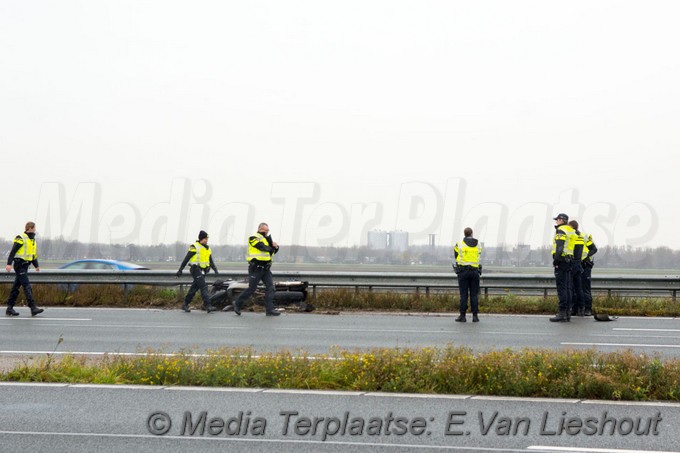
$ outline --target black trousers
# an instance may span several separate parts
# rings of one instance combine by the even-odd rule
[[[572,266],[572,305],[571,309],[574,310],[585,309],[585,304],[584,295],[582,283],[582,276],[583,268],[580,262],[574,259]]]
[[[207,284],[205,280],[205,274],[198,266],[194,265],[190,267],[190,272],[193,278],[192,284],[186,296],[185,295],[184,307],[188,307],[197,292],[200,290],[201,297],[206,308],[211,306],[210,301]]]
[[[460,297],[460,313],[462,314],[466,313],[468,306],[468,295],[470,302],[471,310],[473,314],[478,314],[478,297],[480,286],[480,275],[477,269],[464,269],[459,272],[458,278]]]
[[[274,311],[274,306],[273,302],[275,290],[272,273],[271,274],[270,265],[250,263],[248,268],[249,278],[249,287],[239,295],[235,302],[236,306],[240,309],[248,298],[255,292],[260,281],[264,282],[265,288],[265,298],[264,302],[265,308],[268,313]]]
[[[19,295],[20,289],[22,286],[28,303],[28,307],[35,308],[35,302],[32,291],[32,287],[28,277],[28,270],[30,266],[29,262],[23,260],[15,259],[13,265],[15,272],[15,279],[9,295],[7,303],[8,309],[13,308]]]
[[[591,283],[592,267],[586,264],[583,268],[583,272],[581,275],[581,280],[584,299],[584,306],[586,310],[592,310],[592,294]]]
[[[572,265],[570,261],[562,261],[554,268],[554,272],[556,281],[556,286],[559,302],[559,311],[569,313],[572,305],[572,295],[573,291],[572,286]]]

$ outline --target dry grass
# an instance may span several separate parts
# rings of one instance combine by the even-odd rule
[[[180,295],[176,289],[136,285],[130,288],[126,295],[124,287],[120,285],[80,285],[70,292],[65,285],[34,285],[34,294],[39,305],[52,306],[94,307],[99,306],[113,307],[162,308],[178,308],[181,304]],[[320,310],[426,312],[458,312],[459,298],[457,293],[441,293],[423,294],[388,292],[356,292],[352,290],[340,289],[319,291],[311,302]],[[593,307],[595,311],[605,311],[611,315],[680,317],[680,305],[669,298],[644,298],[599,296],[594,298]],[[480,297],[480,312],[485,313],[524,314],[553,314],[558,306],[556,297],[519,296],[511,294],[488,297]],[[0,298],[7,299],[9,286],[4,285],[0,287]],[[19,305],[26,303],[22,292],[18,301]]]
[[[210,386],[316,389],[451,394],[478,394],[485,395],[649,401],[654,400],[680,401],[680,359],[667,360],[631,352],[602,353],[594,350],[564,351],[540,350],[496,351],[474,354],[467,348],[449,346],[442,348],[402,349],[374,349],[363,351],[334,350],[330,354],[310,356],[302,351],[295,354],[287,351],[257,355],[251,349],[224,349],[197,356],[187,350],[170,356],[154,350],[140,356],[108,356],[94,363],[82,357],[65,356],[58,360],[48,355],[37,363],[23,363],[10,371],[0,374],[0,379],[6,381]]]

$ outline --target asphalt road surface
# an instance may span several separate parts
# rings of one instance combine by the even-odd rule
[[[320,392],[250,389],[207,389],[168,387],[0,384],[0,452],[34,451],[70,453],[160,451],[167,453],[192,451],[207,452],[360,452],[449,451],[500,452],[651,452],[680,450],[680,404],[601,403],[596,401],[517,399],[460,396],[402,395],[350,392]]]
[[[680,451],[680,403],[618,403],[610,402],[472,397],[464,395],[401,395],[349,392],[315,392],[255,389],[199,388],[0,383],[0,451],[91,452],[161,451],[165,453],[190,451],[271,452],[365,452],[440,451],[507,452],[520,451],[625,453],[635,451]],[[274,318],[258,313],[218,313],[208,314],[198,311],[80,308],[48,308],[42,316],[31,318],[23,307],[19,318],[0,318],[1,356],[10,357],[56,353],[141,353],[149,347],[170,353],[187,348],[198,352],[228,346],[250,346],[261,352],[285,348],[303,353],[324,353],[334,346],[350,349],[455,345],[466,345],[477,351],[510,347],[593,348],[605,351],[627,349],[674,358],[680,353],[680,322],[676,319],[625,318],[602,324],[591,319],[575,319],[570,323],[550,324],[546,316],[518,316],[482,315],[480,323],[455,323],[452,315],[347,314],[329,315],[291,313]],[[57,346],[60,335],[65,341]]]
[[[680,357],[680,320],[668,318],[621,318],[614,322],[598,322],[590,318],[573,318],[571,323],[550,323],[547,316],[482,315],[480,323],[456,323],[452,315],[350,314],[330,315],[291,313],[276,317],[266,317],[261,313],[244,312],[243,316],[220,312],[209,314],[195,310],[188,314],[177,310],[107,309],[100,308],[50,308],[38,317],[31,318],[27,309],[20,309],[21,316],[12,318],[0,317],[0,355],[53,352],[60,336],[64,338],[56,353],[135,353],[151,348],[171,352],[186,348],[197,352],[224,347],[249,346],[258,351],[272,351],[283,349],[314,354],[327,352],[334,346],[351,350],[378,347],[415,347],[452,345],[465,345],[476,351],[507,348],[594,348],[604,351],[631,349],[649,354],[657,353],[667,357]]]

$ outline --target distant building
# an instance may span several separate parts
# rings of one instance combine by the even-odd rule
[[[389,250],[401,252],[407,251],[409,246],[409,237],[408,232],[402,231],[392,231],[388,232],[380,230],[368,231],[367,242],[367,248],[374,250]]]
[[[388,233],[389,249],[401,252],[405,252],[408,248],[409,244],[408,236],[408,232],[400,231],[392,231]]]
[[[386,250],[388,246],[388,233],[385,231],[378,230],[368,231],[367,241],[367,245],[368,249],[377,250]]]

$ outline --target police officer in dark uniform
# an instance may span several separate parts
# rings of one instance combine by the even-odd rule
[[[576,220],[572,220],[568,223],[574,230],[574,248],[572,266],[572,299],[571,316],[583,317],[585,314],[585,301],[582,283],[582,272],[583,274],[582,260],[585,244],[585,240],[583,235],[579,230],[579,225]]]
[[[557,315],[548,319],[552,322],[569,322],[571,315],[572,293],[572,265],[574,241],[574,229],[566,223],[570,220],[566,214],[561,213],[552,220],[556,220],[555,229],[555,235],[553,239],[552,250],[553,264],[559,303],[559,311]]]
[[[16,236],[13,242],[13,246],[7,259],[6,271],[9,272],[14,268],[16,275],[7,303],[6,316],[18,316],[19,314],[14,308],[21,287],[23,287],[26,298],[31,311],[31,315],[35,316],[43,312],[43,309],[38,308],[33,297],[32,287],[28,277],[28,270],[31,264],[35,267],[36,271],[40,271],[37,252],[37,245],[35,240],[36,230],[36,226],[34,222],[27,222],[25,226],[25,233]]]
[[[592,234],[584,234],[584,250],[582,256],[582,263],[583,273],[581,274],[584,299],[584,316],[593,316],[592,307],[592,294],[591,283],[592,269],[594,265],[593,256],[598,250],[592,239]]]
[[[208,235],[205,231],[201,230],[198,236],[198,241],[190,245],[189,249],[176,275],[180,277],[185,266],[190,263],[190,272],[193,278],[193,282],[185,298],[183,306],[183,311],[187,313],[191,311],[189,306],[196,292],[200,290],[202,301],[208,314],[213,311],[208,292],[205,276],[212,268],[216,274],[219,274],[212,257],[211,251],[208,245]]]
[[[279,249],[279,245],[273,241],[269,232],[269,226],[265,223],[261,223],[258,227],[258,232],[249,238],[247,255],[246,259],[249,264],[248,270],[249,278],[249,288],[242,292],[239,296],[233,303],[233,309],[235,314],[240,316],[243,303],[255,292],[260,281],[265,284],[265,298],[264,303],[266,312],[266,316],[278,316],[281,314],[274,309],[273,301],[275,290],[272,273],[271,272],[272,256],[277,253]]]
[[[480,285],[480,277],[482,268],[480,263],[481,247],[478,240],[472,237],[473,231],[470,227],[464,228],[464,238],[454,246],[454,257],[455,263],[454,268],[458,276],[458,280],[460,297],[460,316],[455,319],[456,322],[466,322],[466,313],[468,306],[468,294],[472,313],[472,322],[479,322],[478,313],[478,297]]]

